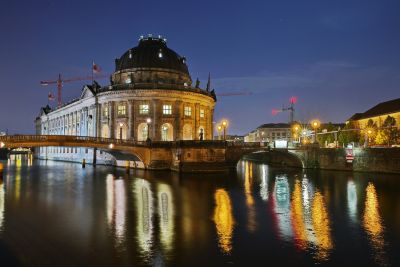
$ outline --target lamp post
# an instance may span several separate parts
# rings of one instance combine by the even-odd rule
[[[367,144],[369,145],[367,145],[369,148],[371,140],[371,136],[373,132],[372,129],[368,129],[367,131],[368,143]]]
[[[313,120],[311,123],[311,125],[314,130],[314,143],[317,143],[317,131],[320,126],[320,121],[318,120]]]
[[[121,123],[119,124],[120,128],[119,135],[119,139],[122,140],[122,134],[123,128],[122,130],[123,124],[124,123]]]
[[[151,118],[147,118],[146,122],[147,124],[147,137],[146,141],[149,142],[151,141],[150,137],[150,133],[149,128],[150,128]]]
[[[292,129],[293,133],[293,139],[297,141],[298,141],[297,138],[299,138],[300,134],[299,136],[300,126],[296,124],[295,124]]]
[[[227,120],[223,120],[221,123],[223,130],[223,139],[225,142],[226,138],[226,130],[228,125],[228,121]]]
[[[222,127],[219,123],[217,126],[218,138],[218,140],[221,140],[221,135]]]

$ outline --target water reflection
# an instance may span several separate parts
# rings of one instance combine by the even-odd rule
[[[244,185],[246,201],[246,204],[248,212],[248,216],[247,227],[250,232],[254,232],[257,228],[256,213],[254,205],[254,199],[252,194],[253,178],[253,164],[247,161],[245,163],[245,170]]]
[[[324,198],[322,194],[317,190],[314,195],[312,206],[312,217],[313,227],[315,235],[317,248],[316,254],[315,256],[317,260],[327,260],[333,247],[331,235],[330,220],[329,221],[328,211],[325,205]]]
[[[375,260],[380,263],[384,263],[385,254],[384,251],[384,241],[383,232],[384,230],[381,217],[379,211],[379,205],[376,191],[375,186],[371,183],[369,183],[366,189],[365,210],[363,218],[363,225],[367,233],[374,251],[375,253]]]
[[[305,223],[302,200],[302,192],[301,188],[300,181],[296,180],[295,183],[293,192],[292,197],[292,203],[291,216],[293,228],[295,244],[298,247],[304,250],[307,248],[307,244],[308,238]]]
[[[307,172],[307,176],[300,171],[279,169],[269,166],[247,162],[240,165],[238,180],[235,176],[183,174],[179,176],[173,173],[137,171],[128,175],[124,170],[112,169],[102,166],[82,168],[78,165],[51,162],[39,164],[35,162],[28,168],[26,160],[21,165],[14,160],[4,171],[4,183],[0,183],[0,247],[10,248],[18,258],[21,253],[32,266],[39,266],[45,261],[50,266],[130,266],[153,265],[157,266],[224,265],[228,259],[238,266],[255,265],[251,263],[268,261],[271,266],[310,266],[316,264],[338,266],[345,261],[347,266],[364,266],[389,263],[393,266],[399,266],[400,259],[396,252],[400,247],[396,213],[399,201],[396,185],[400,187],[400,180],[381,180],[367,174],[354,174],[349,178],[347,173]]]
[[[354,182],[355,181],[349,180],[347,183],[347,199],[348,213],[350,218],[352,222],[357,222],[358,211],[357,208],[357,197],[356,186]]]
[[[288,181],[287,176],[283,175],[278,175],[275,177],[274,200],[274,211],[277,216],[279,232],[279,237],[285,240],[288,241],[292,238],[292,231],[290,217],[290,198],[289,185]]]
[[[4,217],[5,197],[5,194],[4,183],[2,178],[0,178],[0,233],[4,232],[3,231]]]
[[[114,235],[117,246],[122,244],[124,240],[125,236],[126,210],[126,198],[125,183],[123,179],[116,179],[112,174],[108,174],[106,180],[106,187],[107,213],[107,218],[108,224]]]
[[[232,208],[231,201],[229,195],[226,190],[222,189],[218,189],[215,193],[215,203],[214,220],[216,227],[219,240],[219,246],[223,253],[230,253],[232,249],[232,237],[234,225],[234,220],[232,212]]]
[[[158,208],[159,218],[160,236],[160,240],[163,248],[166,254],[170,253],[173,248],[174,234],[174,207],[172,191],[170,186],[166,184],[158,184],[157,188],[158,192]]]
[[[261,164],[260,167],[260,175],[259,173],[261,179],[260,188],[260,195],[262,200],[267,201],[268,201],[269,196],[268,187],[268,166],[263,164]]]
[[[141,254],[145,261],[149,261],[151,259],[151,255],[153,242],[153,195],[150,187],[150,183],[146,180],[137,178],[135,181],[135,191],[137,214],[137,223],[136,227],[137,231],[137,237],[139,248],[139,253]]]

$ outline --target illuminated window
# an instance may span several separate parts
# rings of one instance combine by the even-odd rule
[[[191,108],[192,107],[186,106],[184,108],[184,115],[187,116],[191,116],[192,115],[192,111]]]
[[[149,112],[149,105],[147,104],[143,104],[139,105],[139,113],[142,114],[148,114]]]
[[[126,115],[126,106],[124,105],[118,105],[117,108],[117,114],[118,116],[122,116]]]
[[[103,110],[103,115],[104,117],[108,117],[108,106],[105,106]]]
[[[162,50],[160,49],[158,53],[158,57],[161,58],[163,57]]]
[[[205,110],[204,109],[200,109],[200,118],[204,118],[205,116]]]
[[[163,114],[166,115],[171,115],[172,113],[172,105],[163,105]]]

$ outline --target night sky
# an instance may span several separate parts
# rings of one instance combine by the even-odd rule
[[[56,79],[59,72],[65,77],[90,76],[92,60],[102,67],[104,73],[111,73],[114,69],[114,59],[122,55],[128,49],[137,45],[138,36],[150,34],[166,36],[168,46],[186,58],[193,81],[199,76],[204,88],[209,71],[212,77],[212,86],[217,93],[238,92],[248,92],[252,95],[218,97],[215,121],[224,117],[230,120],[230,133],[244,134],[265,122],[288,122],[288,114],[271,115],[271,110],[289,102],[291,95],[298,96],[296,119],[306,121],[315,117],[323,121],[342,122],[356,112],[363,112],[379,102],[400,97],[400,0],[318,1],[266,1],[138,1],[128,0],[97,1],[69,0],[61,1],[1,0],[0,5],[0,131],[8,129],[10,133],[34,133],[34,119],[38,115],[40,107],[46,105],[48,91],[56,93],[56,86],[40,87],[39,80]],[[63,96],[64,101],[78,97],[85,82],[76,82],[64,85]],[[103,85],[108,83],[109,78],[98,81]]]

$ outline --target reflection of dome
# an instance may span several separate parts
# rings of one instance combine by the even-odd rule
[[[180,56],[175,52],[167,47],[165,39],[150,37],[146,38],[141,38],[137,47],[132,48],[127,51],[118,59],[116,59],[116,71],[135,68],[158,68],[174,70],[189,74],[187,66],[185,62],[185,58]]]

